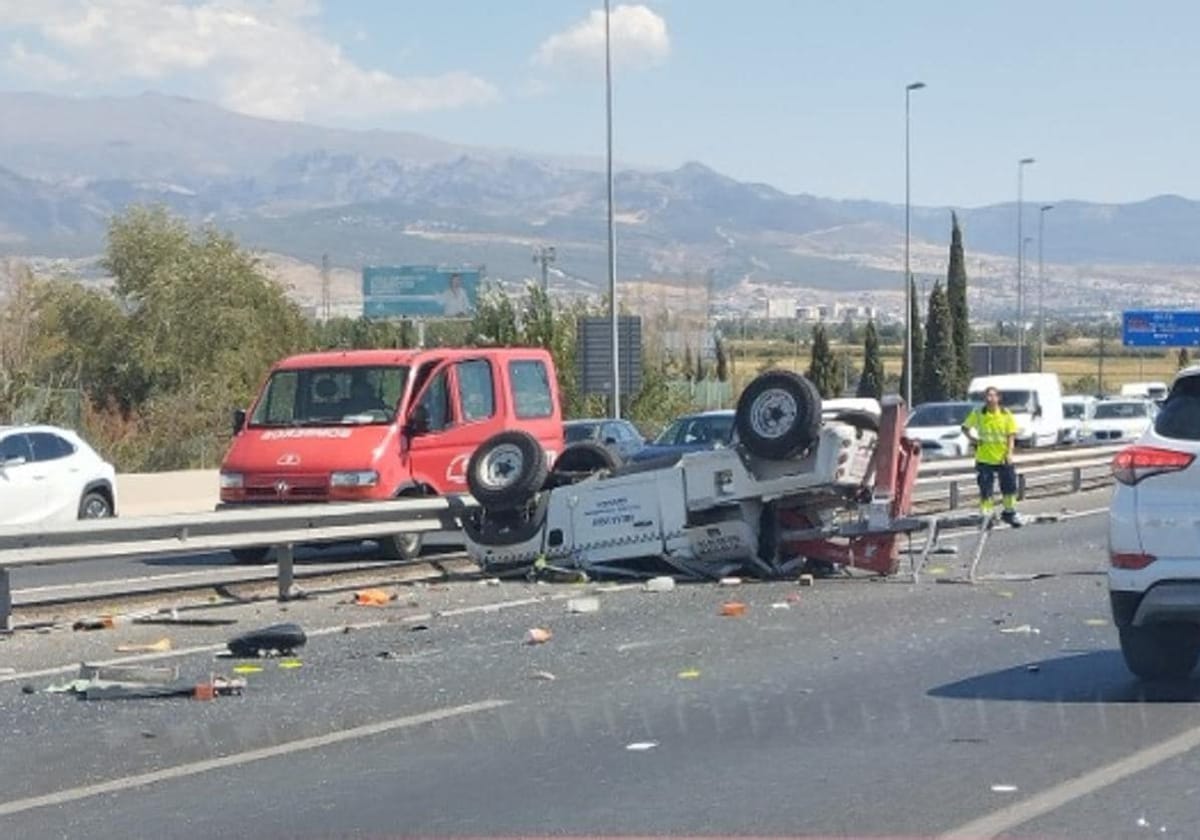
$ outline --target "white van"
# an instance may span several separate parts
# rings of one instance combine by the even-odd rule
[[[1141,397],[1156,401],[1165,399],[1169,390],[1166,383],[1158,381],[1128,383],[1122,386],[1119,394],[1123,397]]]
[[[1060,431],[1064,424],[1061,387],[1058,375],[1051,373],[1024,373],[976,377],[970,382],[968,400],[983,403],[985,389],[993,387],[999,391],[1002,405],[1014,414],[1018,427],[1017,444],[1024,447],[1046,447],[1058,444]]]

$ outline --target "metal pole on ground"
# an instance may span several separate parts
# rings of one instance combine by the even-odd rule
[[[605,62],[607,211],[608,256],[609,311],[611,322],[611,343],[612,371],[610,411],[612,417],[617,418],[621,416],[620,372],[619,361],[619,312],[616,288],[616,268],[613,175],[612,81],[611,54],[610,0],[605,0]]]

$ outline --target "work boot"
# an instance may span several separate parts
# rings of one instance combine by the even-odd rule
[[[1024,526],[1024,521],[1018,513],[1014,510],[1004,510],[1001,516],[1002,520],[1011,527],[1018,528]]]

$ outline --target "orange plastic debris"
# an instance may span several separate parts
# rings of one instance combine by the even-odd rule
[[[730,601],[722,604],[720,611],[720,616],[731,617],[740,617],[744,615],[746,611],[746,606],[743,602]]]
[[[393,598],[393,596],[381,589],[367,589],[357,591],[355,594],[354,604],[361,606],[386,606]]]
[[[525,639],[526,644],[534,645],[544,643],[548,641],[552,638],[552,634],[549,629],[541,628],[531,628],[527,633]]]

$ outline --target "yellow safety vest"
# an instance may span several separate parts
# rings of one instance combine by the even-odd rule
[[[978,432],[978,442],[976,446],[976,462],[993,465],[1003,464],[1008,454],[1008,438],[1016,434],[1017,426],[1015,418],[1011,412],[1001,406],[997,411],[988,411],[983,408],[976,408],[971,412],[963,423],[963,428],[974,429]]]

